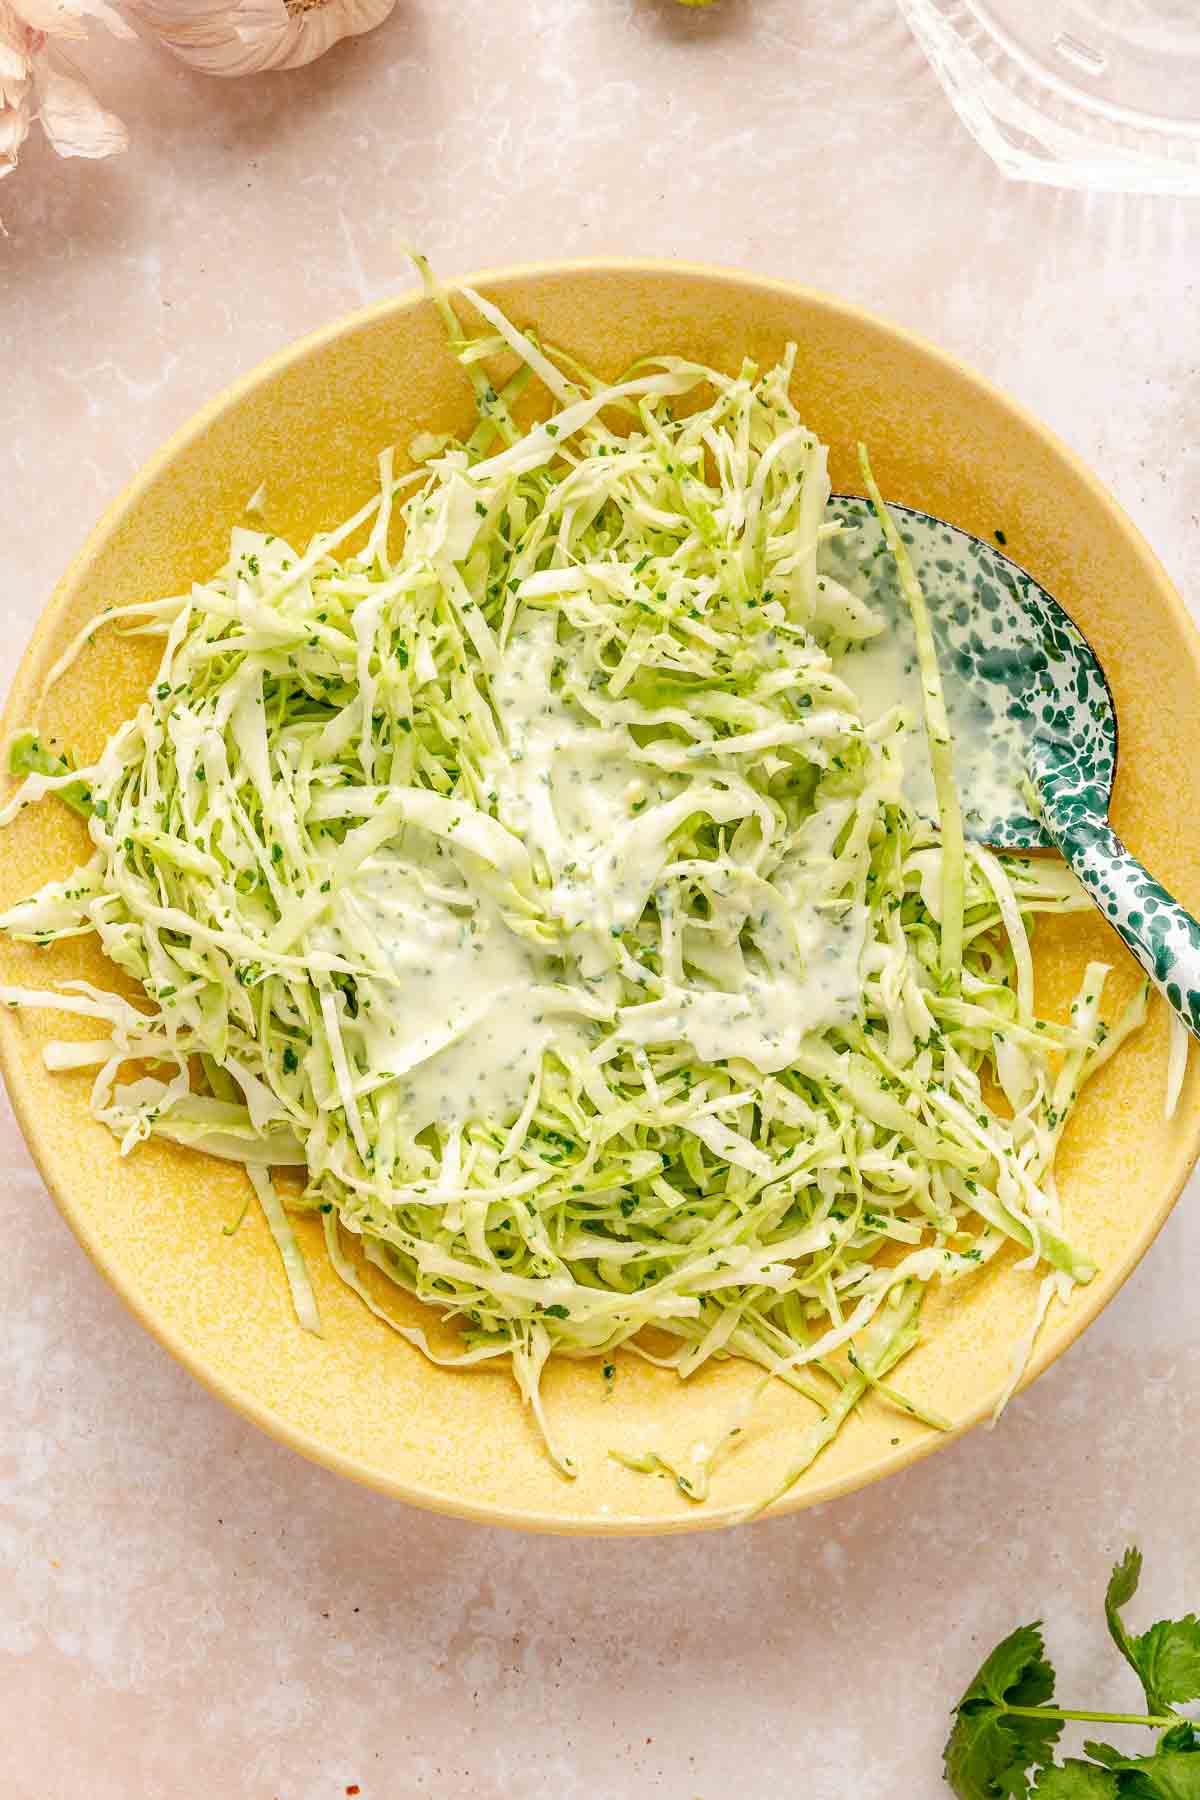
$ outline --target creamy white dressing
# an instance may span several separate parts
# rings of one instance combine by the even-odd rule
[[[341,953],[351,958],[367,934],[376,942],[391,980],[359,980],[366,1062],[363,1078],[373,1086],[395,1076],[408,1130],[415,1134],[429,1124],[508,1115],[519,1111],[547,1044],[565,1031],[583,1042],[550,988],[557,972],[555,961],[511,928],[495,898],[472,882],[465,857],[426,832],[410,827],[390,850],[370,858],[340,898],[334,930]]]
[[[613,1040],[647,1046],[677,1040],[688,1042],[703,1061],[743,1058],[763,1073],[775,1073],[792,1063],[805,1036],[853,1019],[862,999],[861,966],[868,910],[855,904],[824,918],[814,909],[803,923],[802,973],[787,972],[768,979],[748,970],[736,991],[677,987],[656,1001],[621,1010]]]
[[[543,858],[552,889],[548,908],[568,926],[611,925],[615,918],[614,907],[629,878],[628,859],[613,855],[613,846],[647,808],[683,791],[687,784],[632,759],[632,739],[623,728],[601,728],[556,690],[552,680],[558,655],[556,611],[526,607],[517,616],[502,665],[491,682],[492,702],[503,732],[504,748],[485,764],[502,822]]]
[[[674,865],[670,839],[689,816],[700,811],[731,828],[763,811],[761,797],[740,779],[690,779],[640,762],[629,730],[599,725],[557,689],[558,615],[554,610],[522,607],[489,688],[501,742],[483,765],[494,816],[531,854],[537,900],[552,937],[543,944],[517,928],[528,915],[503,909],[470,851],[412,824],[363,864],[332,909],[334,947],[351,960],[365,933],[376,942],[391,980],[359,983],[366,1000],[364,1082],[395,1080],[408,1131],[463,1123],[471,1117],[510,1118],[521,1109],[546,1049],[581,1056],[595,1043],[598,1019],[607,1029],[606,1050],[684,1041],[706,1062],[739,1056],[766,1073],[788,1066],[805,1035],[851,1019],[859,1006],[867,908],[807,899],[803,856],[781,866],[774,886],[731,864]],[[651,904],[670,915],[673,883],[702,880],[712,914],[704,927],[685,919],[679,928],[677,978],[649,979],[646,1003],[616,1007],[617,940]],[[808,834],[818,863],[829,856],[846,814],[835,806],[813,816]]]
[[[928,822],[937,824],[937,809],[925,730],[921,686],[914,641],[902,623],[869,640],[853,645],[833,660],[835,671],[857,697],[865,724],[871,724],[898,706],[904,709],[904,727],[900,742],[903,761],[905,797],[916,812]],[[944,688],[958,768],[962,771],[962,800],[965,822],[1003,819],[1020,805],[1025,749],[1021,734],[980,701],[965,685],[944,676]]]
[[[741,1057],[766,1074],[788,1066],[805,1036],[852,1020],[861,1004],[869,909],[831,900],[823,882],[854,803],[829,800],[812,812],[767,884],[731,861],[687,870],[673,863],[672,838],[690,816],[700,812],[732,832],[770,829],[763,795],[738,775],[728,750],[760,750],[753,731],[728,739],[727,769],[715,774],[710,743],[672,749],[660,739],[644,754],[626,723],[600,723],[562,689],[561,670],[570,659],[558,606],[521,602],[503,650],[488,645],[487,688],[498,731],[496,747],[481,758],[486,810],[458,807],[454,841],[411,824],[363,866],[334,908],[340,952],[353,960],[355,935],[365,929],[378,940],[393,981],[371,985],[370,1019],[364,1030],[370,1084],[395,1079],[408,1128],[460,1124],[472,1117],[510,1118],[520,1111],[547,1048],[583,1055],[604,1031],[604,1052],[684,1041],[705,1062]],[[906,797],[920,815],[937,823],[915,646],[907,613],[880,602],[879,569],[856,536],[830,542],[822,552],[823,629],[838,638],[833,670],[852,691],[868,725],[900,706],[906,719],[899,745]],[[964,797],[968,820],[1008,812],[1020,775],[1021,744],[965,684],[946,682],[954,738],[972,778]],[[473,852],[498,824],[531,859],[535,913],[506,909]],[[649,906],[658,909],[670,966],[641,978],[646,1000],[627,1005],[630,965],[618,946]],[[461,550],[477,515],[469,483],[453,482],[437,548],[442,556]],[[575,568],[527,578],[531,599],[587,590],[587,571]],[[700,924],[678,901],[679,882],[699,881],[710,916]],[[781,724],[775,732],[817,736],[823,716],[813,709],[801,725]],[[424,679],[420,646],[413,674]]]

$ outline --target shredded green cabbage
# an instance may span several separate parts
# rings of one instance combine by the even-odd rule
[[[466,442],[424,441],[425,465],[397,479],[387,450],[375,499],[301,552],[263,531],[235,528],[225,567],[188,593],[105,615],[123,629],[164,640],[160,667],[143,705],[80,771],[25,734],[13,761],[26,778],[0,819],[53,792],[89,814],[91,860],[0,916],[3,930],[39,945],[88,931],[145,994],[139,1007],[78,981],[0,992],[3,1002],[101,1019],[105,1037],[48,1046],[51,1068],[95,1067],[91,1106],[128,1151],[151,1134],[245,1164],[280,1250],[301,1325],[321,1326],[288,1213],[320,1211],[332,1266],[374,1312],[394,1323],[366,1264],[461,1326],[461,1349],[435,1353],[420,1329],[396,1325],[423,1353],[457,1365],[507,1358],[559,1469],[575,1470],[543,1412],[539,1378],[551,1353],[609,1359],[618,1346],[690,1376],[712,1358],[747,1357],[817,1408],[771,1500],[789,1489],[868,1394],[940,1427],[885,1379],[918,1338],[920,1299],[930,1284],[968,1280],[1011,1242],[1047,1274],[1041,1305],[1094,1273],[1065,1234],[1051,1168],[1079,1088],[1145,1015],[1144,989],[1110,1029],[1099,1020],[1105,968],[1090,967],[1067,1025],[1036,1017],[1028,936],[1034,915],[1089,906],[1061,863],[964,848],[935,667],[923,669],[943,830],[930,831],[902,800],[898,712],[867,728],[830,655],[881,628],[869,608],[822,570],[821,546],[837,530],[823,450],[790,398],[793,357],[729,376],[670,355],[645,360],[607,386],[464,289],[486,330],[472,337],[431,282],[454,351],[475,385],[479,422]],[[671,1474],[692,1499],[707,1492],[712,1451],[678,1470],[649,1447],[621,1456]],[[513,414],[530,383],[549,390],[553,416],[522,430]],[[921,595],[891,532],[920,634]]]

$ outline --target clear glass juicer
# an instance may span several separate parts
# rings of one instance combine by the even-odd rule
[[[900,8],[964,124],[1007,176],[1069,188],[1200,195],[1200,0],[897,0]]]

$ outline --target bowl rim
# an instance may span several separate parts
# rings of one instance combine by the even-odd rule
[[[742,1508],[703,1506],[670,1518],[634,1513],[610,1516],[562,1514],[473,1502],[432,1486],[401,1481],[325,1443],[213,1369],[157,1310],[152,1299],[109,1264],[99,1239],[51,1168],[23,1073],[15,1014],[0,1010],[0,1070],[25,1142],[56,1206],[87,1256],[145,1330],[206,1389],[268,1435],[326,1470],[400,1501],[450,1517],[548,1534],[602,1537],[664,1535],[715,1529],[737,1522]],[[1193,673],[1200,688],[1200,631],[1157,554],[1108,489],[1078,454],[1028,408],[963,359],[886,316],[818,288],[726,265],[668,258],[598,256],[501,265],[442,279],[448,291],[552,276],[601,274],[681,276],[778,293],[880,333],[971,385],[1043,443],[1083,486],[1158,579],[1163,599],[1188,648]],[[53,587],[21,655],[0,715],[0,739],[10,734],[30,691],[32,666],[93,559],[130,510],[179,453],[196,441],[218,417],[267,382],[352,332],[390,317],[398,321],[426,301],[424,289],[414,286],[335,318],[277,350],[234,379],[174,430],[109,502]],[[1016,1391],[1022,1391],[1065,1353],[1123,1286],[1161,1230],[1200,1156],[1200,1107],[1195,1108],[1188,1132],[1179,1131],[1157,1205],[1143,1223],[1123,1262],[1102,1269],[1076,1306],[1030,1357]],[[777,1502],[762,1517],[775,1518],[830,1501],[900,1472],[965,1434],[992,1412],[1000,1390],[985,1396],[948,1433],[932,1434]]]

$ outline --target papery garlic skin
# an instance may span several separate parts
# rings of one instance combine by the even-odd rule
[[[97,159],[121,152],[128,146],[128,132],[121,121],[101,106],[82,75],[62,52],[48,44],[34,64],[34,92],[38,120],[52,148],[62,157],[74,156]]]
[[[128,38],[135,34],[109,0],[0,0],[0,178],[12,172],[34,119],[39,122],[52,148],[62,157],[102,158],[127,148],[128,134],[120,120],[103,108],[80,72],[59,46],[60,40],[85,40],[90,18],[100,21],[116,36]]]
[[[28,134],[32,117],[32,61],[28,54],[30,33],[23,23],[18,22],[8,6],[0,0],[0,175],[10,173],[15,166],[20,149]]]
[[[126,0],[126,11],[168,50],[192,67],[217,76],[234,76],[299,67],[316,59],[340,39],[368,31],[383,21],[393,9],[396,0]]]
[[[85,40],[90,20],[98,21],[119,38],[135,36],[125,16],[136,20],[144,31],[185,63],[216,76],[234,76],[302,66],[316,59],[340,39],[367,32],[387,18],[396,0],[118,0],[0,0],[0,178],[12,172],[33,124],[39,122],[52,148],[62,157],[102,158],[126,149],[129,138],[123,123],[100,104],[84,77],[60,47],[62,40]]]

